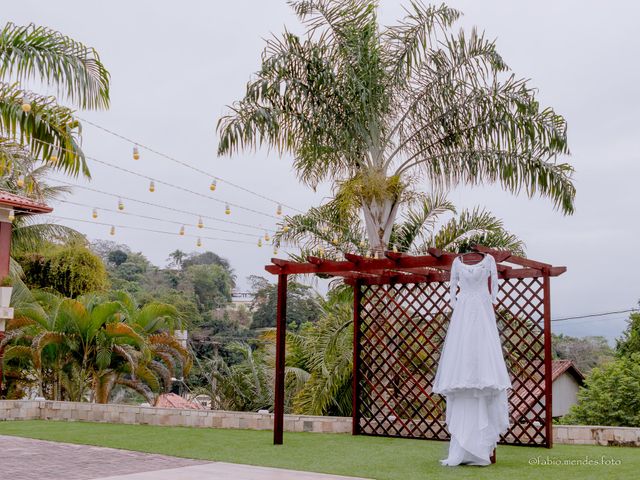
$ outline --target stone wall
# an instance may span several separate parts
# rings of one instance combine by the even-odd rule
[[[98,404],[48,401],[19,401],[7,400],[0,402],[0,420],[57,420],[176,426],[269,430],[273,429],[273,414],[265,414],[245,412],[189,410],[110,404],[106,405]],[[640,446],[640,428],[597,426],[585,426],[553,425],[554,443],[575,444]],[[351,418],[343,417],[285,415],[284,431],[330,433],[351,433]]]

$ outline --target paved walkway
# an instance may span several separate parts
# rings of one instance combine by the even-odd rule
[[[219,480],[365,480],[357,478],[262,467],[257,467],[219,462],[210,462],[99,447],[44,441],[0,435],[0,452],[2,452],[1,470],[10,480]]]

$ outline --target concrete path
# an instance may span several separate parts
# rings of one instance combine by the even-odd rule
[[[365,480],[350,477],[226,463],[222,462],[210,462],[108,448],[52,442],[0,435],[0,451],[2,455],[0,462],[0,477],[12,480],[173,480],[340,480]]]

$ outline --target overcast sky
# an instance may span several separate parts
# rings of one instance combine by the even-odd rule
[[[525,241],[528,257],[569,268],[565,274],[552,280],[552,318],[633,308],[640,297],[640,228],[638,219],[640,164],[639,94],[640,76],[640,38],[636,33],[640,7],[635,2],[549,1],[468,1],[448,2],[465,13],[459,27],[476,26],[497,40],[498,50],[517,75],[531,79],[531,84],[539,88],[541,102],[567,117],[571,156],[566,158],[576,169],[576,214],[567,218],[553,208],[549,200],[506,194],[496,186],[456,189],[450,196],[459,208],[482,205],[504,220],[506,227]],[[302,29],[283,0],[188,1],[124,1],[94,2],[63,0],[50,1],[3,2],[2,19],[20,24],[32,22],[51,27],[96,48],[111,74],[111,109],[98,112],[80,112],[80,116],[229,181],[302,209],[321,203],[330,192],[326,186],[315,193],[299,184],[291,170],[291,160],[263,151],[231,158],[217,158],[215,125],[225,106],[241,96],[250,74],[258,68],[265,37],[282,32],[284,26],[297,33]],[[158,184],[154,194],[147,191],[149,181],[90,162],[93,179],[90,187],[193,212],[272,229],[274,220],[234,208],[231,217],[225,217],[222,204]],[[142,150],[140,162],[132,161],[130,144],[85,124],[83,144],[86,154],[208,195],[209,178]],[[158,265],[164,265],[169,252],[177,249],[196,251],[195,239],[119,229],[115,237],[109,237],[109,227],[65,221],[94,239],[101,238],[125,243]],[[206,240],[203,247],[230,259],[242,288],[247,274],[267,275],[262,268],[273,254],[270,247]],[[624,328],[626,315],[554,323],[553,331],[576,335],[601,334],[613,339]],[[89,220],[92,207],[116,208],[117,199],[77,189],[69,199],[87,206],[55,205],[57,215]],[[273,214],[274,205],[221,182],[213,197]],[[99,221],[176,232],[178,225],[101,212]],[[125,201],[127,211],[194,225],[198,218]],[[205,220],[208,226],[244,232],[254,236],[200,231],[203,235],[245,240],[255,244],[259,231]],[[379,13],[381,24],[392,24],[402,16],[401,1],[382,0]]]

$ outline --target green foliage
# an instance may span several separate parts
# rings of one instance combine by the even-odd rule
[[[640,427],[640,353],[632,353],[602,366],[593,368],[585,380],[585,386],[580,389],[578,396],[578,402],[561,421],[566,424],[607,425],[614,426]]]
[[[580,372],[584,374],[588,373],[593,368],[606,363],[614,358],[614,351],[609,345],[606,338],[599,336],[595,337],[591,336],[578,338],[564,335],[565,334],[552,334],[552,350],[554,358],[572,360]]]
[[[292,281],[288,283],[287,296],[287,311],[286,319],[288,328],[296,330],[305,323],[317,321],[321,313],[319,302],[319,296],[308,286]],[[254,300],[252,305],[253,315],[252,328],[256,329],[260,328],[275,327],[276,323],[277,289],[277,285],[269,283],[265,278],[252,276]]]
[[[619,356],[623,357],[632,355],[634,353],[640,353],[640,312],[635,312],[630,314],[627,328],[623,333],[622,337],[616,340],[616,352]]]
[[[22,267],[25,275],[25,281],[30,288],[50,288],[65,296],[74,298],[85,293],[104,290],[108,284],[106,269],[101,259],[82,243],[73,243],[64,245],[51,245],[43,251],[38,253],[29,253],[21,255],[18,260]]]
[[[88,177],[89,173],[79,142],[81,128],[71,109],[60,105],[54,97],[39,95],[22,87],[20,83],[35,80],[58,89],[59,94],[83,108],[107,108],[109,104],[109,74],[95,50],[73,39],[47,27],[34,25],[20,26],[8,22],[0,31],[0,157],[7,153],[2,142],[9,138],[19,138],[19,146],[27,156],[48,160],[52,154],[59,158],[53,167],[74,175],[81,173]],[[23,111],[22,106],[24,98],[30,105],[29,111]]]
[[[229,271],[220,265],[212,264],[195,264],[186,267],[185,276],[190,282],[196,297],[199,310],[202,312],[222,307],[231,301],[231,293],[234,283]]]

